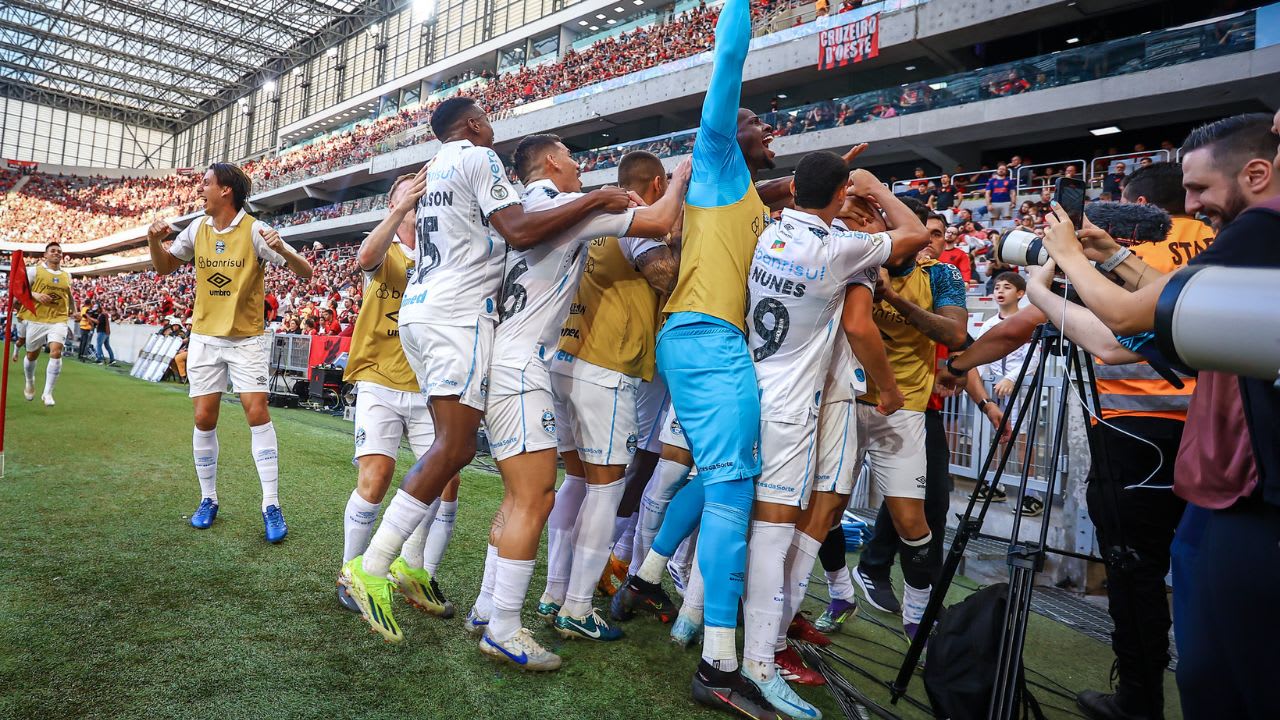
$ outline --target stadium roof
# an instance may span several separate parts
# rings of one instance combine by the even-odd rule
[[[0,94],[87,113],[172,130],[187,126],[261,85],[263,81],[299,63],[386,15],[398,0],[3,0],[0,4]]]

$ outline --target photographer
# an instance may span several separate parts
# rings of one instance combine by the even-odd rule
[[[1274,718],[1280,710],[1280,686],[1273,677],[1280,640],[1280,620],[1273,611],[1280,605],[1280,394],[1272,385],[1276,378],[1246,378],[1218,371],[1200,372],[1176,462],[1174,492],[1206,513],[1189,508],[1179,532],[1181,543],[1189,532],[1202,531],[1198,545],[1175,580],[1180,658],[1177,675],[1186,717]],[[1214,243],[1187,264],[1280,269],[1280,156],[1277,152],[1280,119],[1249,113],[1210,123],[1193,130],[1181,149],[1187,212],[1206,215],[1220,232]],[[1153,331],[1156,305],[1169,276],[1150,279],[1151,268],[1120,250],[1104,260],[1126,284],[1121,289],[1089,264],[1103,252],[1097,245],[1083,246],[1065,213],[1055,206],[1044,245],[1070,279],[1086,305],[1114,332],[1128,335]],[[1190,526],[1199,519],[1203,528]]]

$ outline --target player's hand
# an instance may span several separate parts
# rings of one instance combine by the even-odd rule
[[[279,254],[283,254],[285,250],[286,245],[276,229],[268,227],[263,231],[263,239],[268,248]]]
[[[853,170],[850,176],[850,188],[848,192],[859,197],[871,197],[882,190],[886,189],[876,176],[864,169],[859,169]]]
[[[1083,253],[1083,249],[1076,233],[1074,225],[1061,205],[1055,200],[1052,204],[1050,212],[1045,214],[1045,220],[1048,226],[1044,236],[1043,243],[1050,256],[1056,259],[1075,253]]]
[[[945,370],[943,370],[937,373],[936,380],[937,384],[950,390],[952,394],[964,387],[967,377],[967,373],[958,377]]]
[[[869,233],[887,232],[887,226],[875,203],[851,193],[847,193],[844,204],[841,209],[839,217],[845,220],[851,229]]]
[[[402,215],[416,210],[417,203],[426,192],[427,188],[427,172],[429,164],[423,166],[414,176],[410,182],[408,189],[402,197],[402,202],[397,205],[397,209]]]
[[[876,411],[883,416],[888,416],[903,408],[905,404],[905,396],[895,384],[892,388],[881,390],[879,399],[881,400],[876,407]]]
[[[173,231],[167,221],[161,218],[157,218],[148,228],[148,239],[159,242],[167,238]]]
[[[624,212],[631,207],[631,198],[627,190],[611,186],[604,186],[588,193],[598,209],[608,213],[615,214]]]
[[[45,304],[53,301],[53,296],[45,293],[33,292],[32,295],[32,299],[38,303]]]
[[[999,429],[1004,417],[1003,411],[994,402],[988,402],[982,410],[994,428]],[[1002,443],[1007,443],[1011,439],[1012,433],[1012,426],[1006,426],[998,439]]]
[[[1104,262],[1121,249],[1121,245],[1104,230],[1095,226],[1086,216],[1083,221],[1083,227],[1075,234],[1083,247],[1087,258],[1096,262]]]
[[[647,207],[647,204],[636,192],[629,190],[627,192],[630,198],[631,203],[630,207],[634,208],[639,207]]]
[[[873,294],[876,299],[891,302],[899,296],[893,289],[886,267],[879,267],[879,277]]]
[[[687,187],[691,178],[692,168],[692,156],[688,156],[681,161],[673,171],[671,177],[672,184],[676,184],[682,187]]]
[[[1000,399],[1006,399],[1011,395],[1014,388],[1014,382],[1006,378],[1002,380],[993,387],[993,394]]]
[[[842,157],[846,163],[850,163],[854,160],[869,148],[869,144],[864,142],[854,146],[844,153]]]

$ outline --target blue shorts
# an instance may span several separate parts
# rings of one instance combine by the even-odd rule
[[[683,312],[672,315],[658,335],[657,366],[668,387],[676,415],[679,419],[702,481],[706,483],[757,477],[761,471],[759,450],[760,402],[754,366],[743,333],[735,327],[718,319],[698,313]]]

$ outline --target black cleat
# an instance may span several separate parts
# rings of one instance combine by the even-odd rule
[[[856,566],[853,570],[852,576],[854,581],[862,590],[869,605],[882,612],[897,614],[902,613],[902,607],[893,590],[888,573],[885,573],[883,577],[878,577],[864,570],[860,566]]]
[[[677,608],[660,585],[646,582],[633,574],[619,587],[610,604],[610,615],[614,620],[623,621],[630,620],[639,610],[653,614],[661,623],[670,623],[677,614]]]
[[[776,711],[766,699],[756,685],[736,671],[721,671],[711,667],[706,661],[700,661],[692,681],[692,698],[701,705],[739,717],[746,717],[755,720],[787,720],[785,716]]]
[[[1090,690],[1086,690],[1079,693],[1075,699],[1078,706],[1089,720],[1146,720],[1161,716],[1129,711],[1122,707],[1117,694],[1108,694]]]

